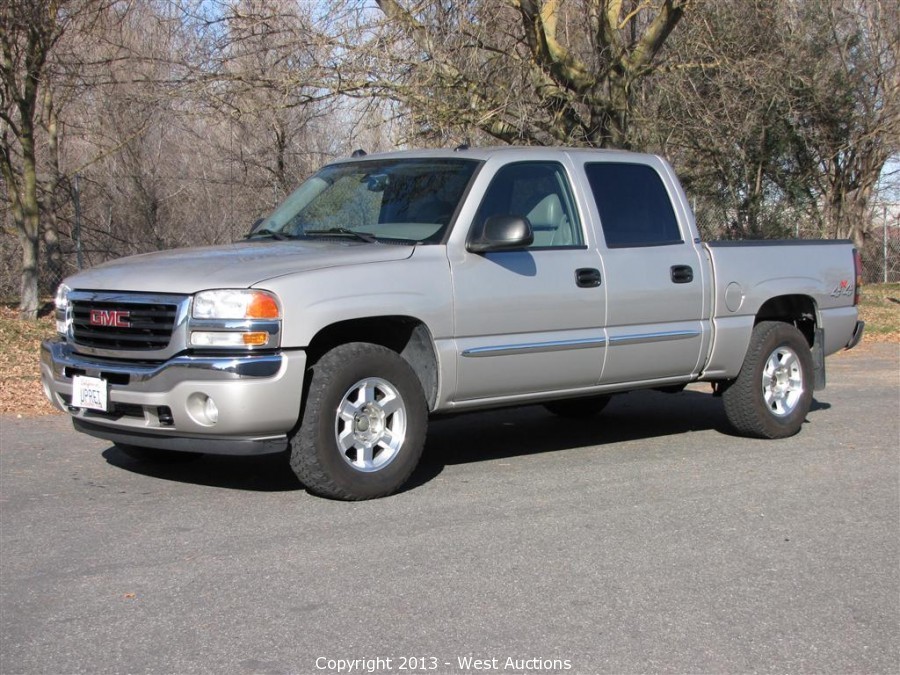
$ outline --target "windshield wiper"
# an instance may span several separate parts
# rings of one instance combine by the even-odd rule
[[[333,228],[312,230],[306,230],[302,233],[307,236],[349,236],[368,243],[377,243],[378,239],[370,233],[357,231],[344,227],[337,227]]]
[[[257,230],[247,235],[244,239],[250,239],[260,237],[269,237],[280,241],[295,238],[291,235],[288,235],[278,230],[274,230],[265,228],[263,229]]]

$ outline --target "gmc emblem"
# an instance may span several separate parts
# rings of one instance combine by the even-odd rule
[[[131,327],[131,323],[129,319],[130,311],[92,309],[90,312],[89,324],[96,326],[127,328]]]

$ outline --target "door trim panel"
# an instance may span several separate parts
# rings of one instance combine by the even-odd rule
[[[625,335],[610,337],[609,342],[611,346],[617,345],[638,344],[697,338],[701,335],[701,331],[697,330],[681,330],[679,331],[667,331],[639,334]]]
[[[469,358],[477,358],[535,353],[552,352],[605,347],[607,343],[607,339],[603,337],[589,338],[504,345],[477,347],[464,350],[461,356]]]

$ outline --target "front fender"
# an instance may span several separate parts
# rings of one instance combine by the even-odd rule
[[[340,322],[383,316],[409,316],[425,324],[435,339],[452,335],[452,288],[449,265],[444,246],[421,246],[408,259],[353,265],[307,271],[270,280],[258,286],[277,293],[284,308],[282,346],[290,348],[305,348],[322,329]]]

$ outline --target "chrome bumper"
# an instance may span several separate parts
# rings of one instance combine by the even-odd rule
[[[76,429],[111,441],[156,448],[226,454],[256,454],[279,451],[287,447],[287,434],[298,422],[307,354],[300,350],[241,356],[177,356],[160,363],[137,363],[76,354],[71,343],[60,339],[44,341],[41,347],[41,371],[44,390],[51,403],[74,417]],[[105,412],[70,407],[73,375],[84,375],[105,379],[108,384],[109,411]],[[219,418],[213,423],[203,413],[203,403],[208,398],[213,399]]]
[[[851,349],[858,345],[861,340],[863,336],[864,331],[865,323],[864,321],[857,321],[853,334],[850,340],[846,345],[845,349]]]

